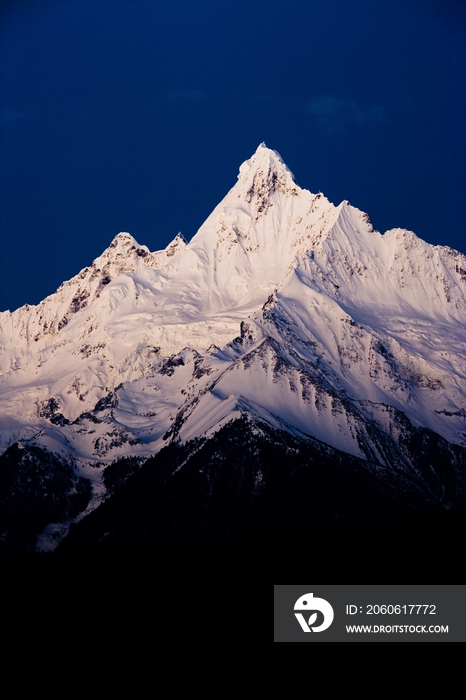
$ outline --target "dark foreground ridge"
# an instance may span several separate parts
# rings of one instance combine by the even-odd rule
[[[286,559],[294,552],[320,549],[323,558],[338,550],[342,558],[355,549],[366,551],[373,561],[375,550],[396,556],[413,539],[417,551],[443,539],[443,551],[459,542],[463,530],[465,505],[463,475],[466,471],[466,451],[421,428],[406,432],[392,470],[342,452],[310,437],[297,437],[244,416],[228,423],[210,438],[200,438],[181,444],[175,440],[145,464],[136,458],[119,459],[104,470],[107,499],[86,517],[73,524],[53,555],[39,555],[45,560],[74,557],[115,557],[149,553],[158,557],[179,547],[188,560],[193,552],[224,551],[241,551],[244,556],[259,549],[266,559],[268,550]],[[86,479],[77,480],[71,465],[32,445],[25,447],[14,445],[0,458],[0,495],[3,552],[32,553],[36,539],[46,524],[73,518],[87,506],[91,487]],[[437,494],[447,495],[452,508],[445,508]]]
[[[88,479],[78,477],[71,463],[35,445],[24,446],[15,442],[0,458],[0,549],[15,551],[26,551],[34,546],[37,537],[48,523],[63,521],[77,516],[87,506],[91,492],[91,485]]]
[[[256,426],[243,417],[226,425],[210,439],[199,439],[182,445],[172,443],[125,480],[123,460],[118,465],[120,485],[115,485],[115,466],[111,472],[114,494],[80,522],[72,525],[68,535],[58,547],[58,553],[72,552],[87,547],[103,547],[108,551],[121,547],[155,547],[168,542],[184,542],[191,544],[206,542],[270,547],[277,546],[294,548],[298,541],[307,546],[321,539],[336,543],[350,536],[362,540],[399,528],[416,529],[418,523],[441,512],[435,503],[426,501],[414,477],[412,484],[403,477],[403,491],[395,491],[392,484],[382,480],[369,470],[366,462],[311,439],[300,439],[266,425]],[[128,460],[127,468],[132,473],[135,462]]]

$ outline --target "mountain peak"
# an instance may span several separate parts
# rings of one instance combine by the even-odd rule
[[[0,550],[12,532],[3,511],[13,513],[11,522],[23,539],[23,525],[15,516],[31,502],[41,515],[28,545],[53,548],[67,532],[73,511],[83,518],[103,500],[122,488],[137,466],[169,444],[182,451],[174,463],[163,462],[162,470],[187,474],[176,483],[194,485],[201,494],[223,493],[220,479],[227,478],[240,495],[238,503],[278,491],[276,469],[269,471],[265,457],[279,445],[304,444],[302,455],[292,447],[299,479],[292,483],[289,470],[283,472],[284,485],[293,484],[302,492],[301,466],[312,460],[327,473],[330,486],[355,465],[358,490],[367,469],[371,513],[375,512],[372,499],[379,476],[381,493],[401,500],[411,493],[414,502],[445,509],[466,503],[466,383],[464,375],[464,329],[466,325],[466,257],[451,249],[431,246],[404,229],[393,229],[382,235],[373,229],[366,214],[345,201],[336,207],[321,193],[314,194],[297,186],[279,154],[262,143],[240,169],[240,177],[187,245],[180,232],[164,250],[152,252],[126,232],[118,233],[103,254],[37,306],[0,314],[0,379],[2,390],[0,452],[8,450],[0,469],[8,475],[0,485],[3,502]],[[239,417],[253,428],[254,471],[244,480],[244,422],[227,444],[222,436]],[[256,461],[257,435],[270,436],[270,445]],[[348,512],[345,487],[338,514]],[[194,483],[192,474],[207,474],[208,482]],[[226,460],[241,442],[238,462]],[[199,505],[199,511],[212,513],[211,501]],[[335,498],[327,499],[335,523]],[[59,516],[50,499],[64,504]],[[48,530],[44,528],[43,512],[50,512]],[[172,495],[171,477],[162,479]],[[114,527],[106,524],[99,541]],[[267,510],[261,504],[257,523]],[[185,494],[177,502],[184,512]],[[284,521],[280,515],[276,532],[280,532]],[[43,484],[36,489],[37,473]]]
[[[171,243],[172,244],[168,244],[171,246],[176,243],[178,244],[181,243],[187,245],[188,242],[180,231],[175,237]]]
[[[187,241],[180,231],[171,242],[165,249],[164,253],[165,253],[167,258],[171,257],[180,250],[187,246]]]
[[[110,244],[108,248],[114,248],[122,246],[126,247],[131,245],[140,246],[131,234],[127,232],[119,232],[114,238]]]
[[[275,175],[275,178],[283,180],[287,184],[294,183],[294,177],[292,173],[286,165],[278,152],[269,148],[262,141],[251,158],[242,163],[239,170],[238,179],[242,182],[253,182],[258,175],[270,179]]]
[[[119,232],[113,239],[109,245],[99,257],[92,263],[98,267],[105,265],[117,263],[120,271],[128,268],[128,261],[147,257],[150,253],[149,249],[145,245],[141,246],[131,234],[127,232]]]

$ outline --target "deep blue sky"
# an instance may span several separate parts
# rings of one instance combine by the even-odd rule
[[[466,253],[464,230],[466,23],[465,3],[449,0],[0,0],[1,76],[1,255],[0,310],[37,303],[98,256],[119,231],[126,230],[152,250],[164,248],[180,229],[188,240],[235,182],[239,166],[262,141],[280,153],[301,186],[315,192],[321,190],[336,204],[345,199],[369,214],[376,228],[408,227],[430,243],[450,245]]]

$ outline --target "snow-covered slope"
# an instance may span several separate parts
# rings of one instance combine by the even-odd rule
[[[346,202],[334,207],[324,196],[299,188],[278,154],[261,144],[251,159],[241,165],[238,181],[187,245],[179,234],[165,251],[151,253],[126,233],[120,233],[98,259],[37,306],[0,314],[0,388],[2,399],[0,434],[2,452],[17,441],[27,441],[64,458],[72,458],[79,473],[92,481],[98,494],[102,468],[122,455],[147,458],[175,438],[183,441],[214,434],[223,425],[242,414],[299,437],[311,437],[355,457],[390,468],[403,432],[426,429],[457,446],[466,446],[466,256],[448,248],[429,245],[407,230],[395,229],[382,234],[373,230],[368,216]]]
[[[64,416],[73,420],[122,382],[147,375],[155,354],[169,356],[186,346],[202,353],[213,343],[222,347],[237,335],[240,322],[260,307],[268,296],[292,270],[296,254],[307,250],[333,222],[338,210],[320,195],[315,196],[296,186],[289,171],[275,152],[261,145],[252,159],[242,165],[237,183],[215,210],[188,245],[178,236],[165,252],[151,253],[127,234],[119,234],[100,258],[36,307],[26,306],[12,313],[0,314],[2,390],[5,402],[4,414],[12,416],[9,423],[14,429],[4,443],[30,434],[39,403],[55,397]],[[19,427],[26,423],[24,434]]]

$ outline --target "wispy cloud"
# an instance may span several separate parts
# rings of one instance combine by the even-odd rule
[[[193,89],[188,90],[172,89],[166,98],[162,100],[163,103],[168,104],[177,104],[191,102],[199,102],[203,101],[207,99],[207,95],[201,91]]]
[[[318,121],[321,127],[329,134],[337,134],[342,133],[352,126],[361,126],[373,123],[381,122],[386,120],[386,116],[384,107],[376,105],[366,108],[360,107],[355,100],[341,99],[327,95],[316,95],[308,105],[308,110]]]

